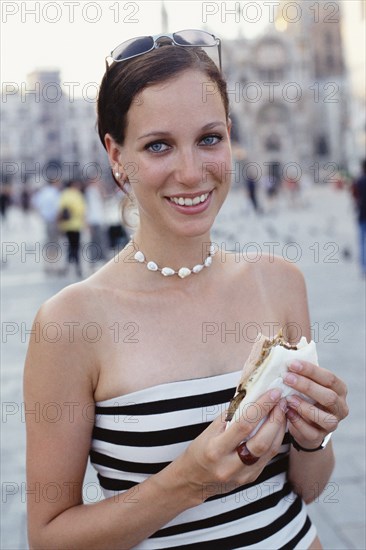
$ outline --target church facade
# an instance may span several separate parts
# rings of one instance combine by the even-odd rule
[[[291,21],[280,9],[291,3],[281,2],[274,22],[258,37],[250,40],[240,36],[223,44],[224,70],[228,83],[233,130],[234,152],[263,176],[272,176],[277,179],[306,176],[315,182],[325,183],[334,181],[339,171],[347,169],[347,142],[349,130],[348,99],[350,93],[348,86],[342,46],[340,5],[336,2],[312,4],[304,1],[296,4],[302,6],[301,17]]]

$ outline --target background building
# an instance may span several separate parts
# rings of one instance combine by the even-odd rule
[[[244,149],[245,158],[249,161],[259,163],[263,171],[278,177],[286,175],[286,166],[292,166],[294,174],[297,168],[315,181],[332,181],[340,170],[347,170],[349,162],[346,144],[350,130],[349,118],[350,104],[350,92],[344,60],[341,30],[342,19],[339,3],[296,3],[300,13],[288,13],[288,2],[281,2],[274,22],[256,39],[248,40],[242,36],[224,44],[225,54],[225,70],[228,76],[232,115],[234,122],[234,138]],[[337,10],[330,13],[329,6]]]
[[[238,37],[223,42],[223,61],[225,74],[228,79],[233,127],[232,135],[234,144],[240,151],[241,159],[258,164],[263,175],[272,175],[279,179],[286,175],[304,174],[314,182],[333,182],[339,170],[356,170],[363,150],[365,131],[364,89],[360,83],[364,68],[352,72],[353,80],[348,78],[345,60],[345,50],[349,65],[353,58],[349,35],[345,34],[341,2],[288,2],[281,0],[273,20],[260,35],[253,40],[245,36],[245,23],[241,25]],[[84,179],[101,175],[109,180],[109,170],[106,153],[100,143],[96,128],[95,100],[86,95],[79,97],[61,83],[59,70],[37,70],[28,75],[28,82],[18,90],[3,95],[1,103],[2,181],[20,185],[38,186],[57,173],[65,180],[77,175]],[[364,1],[354,0],[353,20],[359,23],[365,18]],[[168,30],[167,10],[162,2],[162,29]]]
[[[73,177],[86,179],[109,176],[107,157],[96,130],[96,99],[89,97],[76,97],[71,89],[70,95],[61,87],[59,70],[37,70],[28,75],[28,81],[12,94],[8,88],[6,95],[2,95],[1,107],[2,179],[3,183],[12,183],[14,196],[25,186],[31,189],[37,188],[46,181],[58,177],[65,181]]]

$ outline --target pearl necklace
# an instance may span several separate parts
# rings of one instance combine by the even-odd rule
[[[192,269],[186,267],[182,267],[177,271],[176,271],[169,267],[160,268],[156,262],[152,261],[147,261],[143,253],[139,250],[135,253],[133,257],[137,262],[146,264],[147,269],[151,271],[157,271],[161,273],[165,277],[176,275],[183,279],[192,274],[192,273],[196,274],[200,272],[203,268],[208,267],[212,264],[212,258],[216,251],[214,245],[210,244],[208,256],[204,260],[203,264],[199,264],[195,265]],[[136,243],[131,240],[129,244],[133,244],[135,247]]]

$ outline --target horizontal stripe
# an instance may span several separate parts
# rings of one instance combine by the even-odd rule
[[[160,472],[164,468],[169,465],[170,462],[156,463],[143,463],[129,462],[124,460],[111,457],[97,452],[92,450],[90,453],[90,459],[92,463],[101,465],[118,470],[130,472],[143,473],[151,475]]]
[[[201,394],[208,394],[216,391],[220,391],[236,386],[243,371],[239,370],[205,377],[188,379],[166,382],[146,387],[132,392],[102,400],[97,401],[95,405],[103,407],[111,406],[126,405],[126,401],[136,404],[138,403],[153,402],[164,400],[168,398],[175,398]]]
[[[279,548],[279,550],[293,550],[296,546],[305,536],[310,529],[312,525],[309,516],[307,516],[304,524],[302,528],[296,536],[292,538],[289,542]]]
[[[269,479],[287,471],[289,461],[288,456],[284,456],[279,459],[271,462],[267,464],[256,480],[252,482],[238,487],[229,492],[217,494],[207,498],[205,502],[225,498],[235,494],[241,491],[249,489],[266,481]],[[138,484],[140,482],[134,482],[126,480],[114,479],[98,474],[98,478],[101,484],[101,487],[107,489],[107,490],[120,491],[126,490]],[[148,469],[151,464],[142,464],[141,470]],[[207,489],[209,492],[209,487]]]
[[[101,487],[104,489],[117,492],[122,491],[126,491],[139,484],[138,482],[129,481],[125,480],[118,480],[110,478],[105,477],[98,473],[97,476]]]
[[[206,529],[219,525],[225,524],[257,513],[269,508],[276,506],[279,501],[291,492],[291,487],[289,483],[286,483],[282,489],[263,498],[257,501],[247,503],[243,506],[238,507],[231,511],[209,517],[203,520],[194,521],[161,529],[152,535],[150,538],[170,536],[197,530]]]
[[[149,432],[130,432],[122,430],[111,430],[98,427],[94,427],[93,432],[93,439],[100,440],[117,445],[133,446],[142,447],[161,446],[191,441],[199,435],[209,426],[209,422],[186,426],[182,426],[164,430],[160,430]]]
[[[95,411],[95,415],[129,415],[134,417],[155,414],[162,414],[170,412],[196,408],[206,407],[229,402],[235,392],[235,386],[228,389],[209,393],[179,397],[172,399],[166,399],[159,401],[140,403],[135,403],[117,406],[103,406],[97,405]]]
[[[266,526],[259,529],[248,531],[243,531],[242,533],[218,539],[197,542],[197,543],[179,545],[175,543],[174,546],[170,546],[168,547],[164,545],[164,549],[168,550],[172,550],[176,548],[188,550],[210,550],[214,549],[227,550],[233,550],[238,548],[242,548],[259,543],[263,543],[264,544],[263,548],[266,548],[265,543],[266,538],[272,535],[288,524],[301,511],[302,503],[301,499],[297,497],[293,504],[289,508],[286,513],[281,516]]]
[[[168,466],[203,431],[208,427],[212,420],[226,408],[235,391],[234,384],[241,373],[228,373],[212,377],[165,383],[112,399],[97,403],[90,460],[97,473],[98,479],[106,497],[122,494],[121,498],[136,498],[139,484]],[[307,543],[315,531],[300,497],[294,494],[287,478],[290,436],[286,431],[279,453],[266,466],[255,481],[230,491],[208,496],[203,503],[180,513],[158,531],[137,545],[136,548],[152,549],[179,548],[231,550],[250,546],[259,550],[273,548],[302,548],[303,540]]]

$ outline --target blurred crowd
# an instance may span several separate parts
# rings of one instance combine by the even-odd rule
[[[122,222],[121,201],[120,194],[108,192],[104,181],[98,180],[82,181],[76,178],[65,182],[56,179],[49,181],[31,193],[25,184],[17,195],[13,197],[11,185],[2,183],[0,191],[0,210],[2,219],[6,220],[8,207],[13,204],[21,208],[24,214],[32,210],[37,212],[43,221],[45,237],[43,243],[47,250],[44,268],[46,272],[65,275],[73,268],[78,278],[83,278],[83,264],[87,263],[92,272],[113,256],[128,243],[129,237]],[[309,207],[311,203],[311,188],[314,182],[310,175],[302,174],[300,178],[295,167],[286,171],[286,177],[280,177],[275,171],[271,174],[259,177],[254,163],[246,165],[238,153],[236,161],[241,168],[239,185],[243,192],[243,203],[246,215],[251,212],[260,216],[277,214],[280,204],[292,209]],[[338,171],[322,184],[332,185],[335,191],[344,190],[350,193],[353,198],[356,222],[359,230],[359,256],[361,272],[366,277],[366,161],[362,161],[360,174],[354,177]],[[61,244],[65,244],[63,258],[58,262]],[[82,243],[83,247],[83,261],[79,258]]]
[[[0,208],[2,219],[6,221],[8,208],[12,205],[19,206],[25,215],[31,211],[36,211],[44,223],[44,268],[47,273],[61,275],[67,275],[72,268],[78,278],[84,277],[83,268],[87,264],[89,270],[93,271],[117,253],[130,240],[122,221],[120,194],[106,192],[106,187],[102,181],[98,180],[83,181],[79,179],[73,179],[63,182],[59,179],[49,181],[39,188],[31,192],[25,184],[16,197],[12,194],[10,185],[2,185],[0,197]],[[65,255],[59,252],[67,250]]]

